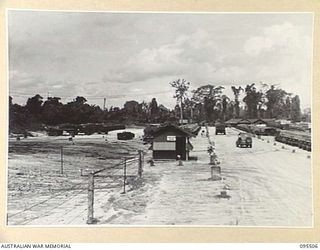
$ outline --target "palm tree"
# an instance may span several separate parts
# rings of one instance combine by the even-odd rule
[[[230,100],[230,98],[225,95],[222,95],[222,107],[221,118],[224,122],[226,120],[227,112],[227,107],[228,103]]]
[[[236,118],[239,118],[240,114],[239,99],[240,92],[244,90],[240,85],[238,88],[234,86],[231,87],[231,88],[234,94],[235,98],[235,111],[236,115],[235,113]]]
[[[175,94],[173,97],[177,99],[177,101],[180,105],[180,119],[182,123],[183,117],[183,104],[184,102],[187,98],[187,93],[189,89],[190,85],[190,82],[188,82],[184,79],[179,79],[170,83],[170,84],[174,89],[175,87]]]

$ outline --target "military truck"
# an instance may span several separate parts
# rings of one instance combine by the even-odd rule
[[[247,147],[252,148],[252,138],[250,134],[246,133],[239,133],[238,138],[236,142],[236,146],[239,147]]]
[[[216,133],[216,135],[220,134],[224,134],[225,136],[226,132],[225,124],[216,124],[215,128],[216,127],[215,135]]]
[[[130,140],[134,138],[135,134],[131,132],[123,131],[125,132],[117,133],[117,139],[120,140]]]

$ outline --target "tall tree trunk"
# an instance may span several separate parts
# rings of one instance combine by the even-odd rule
[[[240,110],[239,103],[240,102],[236,101],[235,108],[235,114],[236,118],[239,118],[240,114]]]
[[[191,107],[191,119],[193,123],[193,107]]]
[[[270,110],[269,114],[271,119],[272,117],[273,119],[273,107],[271,107]]]
[[[183,116],[183,109],[182,104],[182,100],[181,98],[180,105],[180,121],[182,124]]]

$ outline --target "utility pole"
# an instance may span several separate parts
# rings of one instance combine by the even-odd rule
[[[183,104],[182,99],[181,97],[180,104],[180,111],[181,109],[180,118],[180,122],[182,125],[183,121]]]
[[[107,110],[106,109],[106,98],[104,98],[103,111]]]

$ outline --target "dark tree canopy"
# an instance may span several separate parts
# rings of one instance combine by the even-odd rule
[[[158,102],[157,104],[156,98],[152,98],[152,100],[150,104],[150,108],[151,116],[154,117],[158,115]]]
[[[247,118],[258,118],[258,106],[261,101],[262,96],[263,96],[262,92],[258,91],[257,90],[254,82],[253,84],[249,85],[246,86],[245,91],[246,95],[243,100],[245,103],[247,108],[247,112],[246,114]]]
[[[300,99],[298,95],[293,96],[289,93],[275,85],[263,84],[259,87],[255,83],[246,85],[244,89],[240,86],[231,86],[234,98],[229,97],[223,93],[225,87],[206,84],[191,91],[191,95],[189,95],[190,83],[183,79],[179,79],[169,84],[174,88],[174,98],[178,101],[174,109],[169,109],[162,104],[154,97],[147,102],[144,101],[140,103],[135,100],[130,100],[125,102],[122,108],[113,106],[103,111],[99,106],[93,105],[89,105],[86,98],[82,96],[78,96],[72,101],[65,104],[61,102],[61,97],[49,97],[44,101],[42,96],[38,94],[32,97],[28,98],[25,105],[15,104],[12,96],[9,96],[9,131],[22,131],[26,129],[40,129],[48,125],[56,125],[68,123],[74,124],[95,123],[120,123],[133,124],[160,123],[168,121],[175,122],[179,122],[182,118],[200,122],[206,121],[212,123],[218,121],[225,121],[232,118],[274,118],[289,119],[294,122],[305,121],[310,121],[311,117],[311,112],[301,112],[300,103]],[[240,101],[240,95],[242,92],[246,96]]]
[[[241,91],[245,90],[240,86],[238,88],[234,86],[231,87],[231,88],[234,94],[235,99],[234,104],[234,109],[232,109],[236,112],[231,116],[234,117],[239,118],[240,116],[240,105],[239,98]]]
[[[38,94],[37,93],[34,97],[28,98],[26,105],[26,108],[30,114],[37,115],[39,115],[41,111],[41,106],[43,102],[43,97]]]
[[[301,121],[301,114],[300,103],[300,99],[298,95],[297,95],[292,98],[291,109],[291,117],[292,121],[297,122]]]
[[[267,103],[266,101],[267,111],[268,117],[276,117],[280,116],[283,112],[285,112],[288,107],[284,108],[285,103],[285,101],[287,106],[290,102],[290,98],[286,100],[285,99],[289,97],[287,92],[281,89],[275,87],[275,85],[271,85],[269,89],[266,91],[266,95]]]

